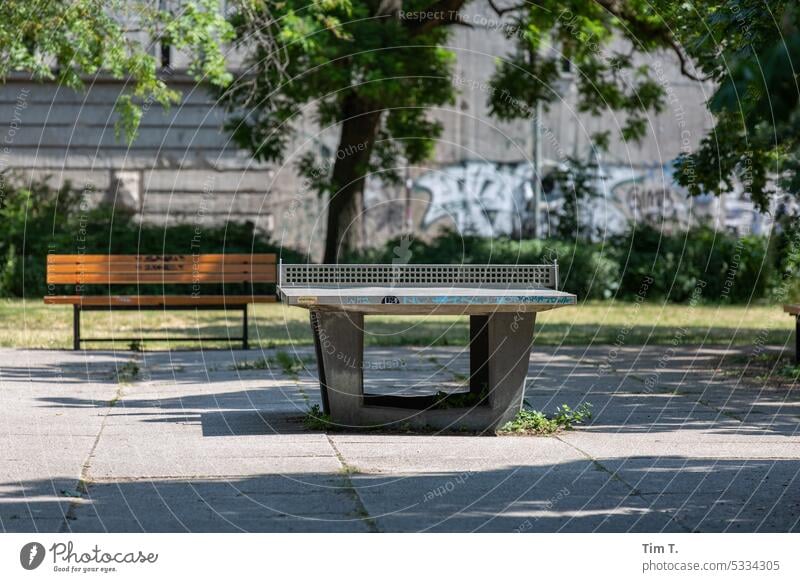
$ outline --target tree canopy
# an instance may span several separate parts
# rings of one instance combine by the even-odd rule
[[[703,2],[703,11],[694,20],[665,4],[671,19],[679,25],[682,43],[705,78],[717,86],[708,106],[715,117],[715,128],[703,140],[697,151],[682,155],[679,162],[678,180],[694,195],[705,193],[720,194],[734,189],[734,180],[739,180],[760,211],[768,211],[775,194],[779,192],[795,197],[800,193],[800,119],[798,73],[796,66],[800,61],[800,14],[796,3],[779,0],[714,0]]]
[[[708,104],[716,125],[696,149],[679,156],[677,179],[692,194],[731,192],[739,180],[760,210],[768,210],[776,192],[800,195],[800,110],[800,96],[794,64],[800,56],[800,12],[794,2],[779,0],[696,0],[688,3],[669,0],[487,0],[232,0],[230,20],[221,15],[217,0],[186,0],[179,3],[144,0],[76,0],[64,2],[10,0],[0,3],[0,81],[16,70],[29,72],[35,79],[52,79],[76,89],[102,71],[126,82],[118,103],[118,131],[133,139],[142,113],[141,104],[149,99],[167,106],[180,98],[162,76],[152,43],[166,43],[191,56],[190,73],[216,86],[230,114],[228,126],[236,142],[261,160],[280,162],[290,156],[308,185],[328,200],[325,260],[330,261],[359,246],[365,179],[374,172],[385,182],[401,181],[401,168],[429,158],[442,128],[429,114],[430,108],[453,104],[458,88],[453,75],[454,54],[445,48],[455,27],[473,26],[467,7],[474,6],[495,18],[491,31],[508,39],[509,54],[500,55],[486,95],[491,113],[500,120],[533,118],[537,108],[558,98],[558,79],[567,63],[573,71],[579,111],[595,115],[608,110],[622,113],[621,139],[640,139],[646,132],[649,115],[665,108],[665,86],[637,55],[669,51],[687,77],[712,83],[715,91]],[[337,149],[326,159],[317,152],[288,152],[289,143],[300,122],[311,115],[321,129],[334,128],[340,137]],[[224,54],[223,43],[233,40],[245,58],[245,67],[231,85]],[[612,135],[607,130],[593,136],[593,148],[608,149]],[[592,185],[574,176],[570,179],[583,192]]]
[[[4,0],[0,5],[0,82],[13,72],[24,72],[39,80],[54,80],[72,89],[83,89],[86,78],[103,73],[127,82],[116,106],[119,116],[116,130],[130,141],[135,138],[142,111],[142,103],[148,99],[165,107],[177,102],[181,95],[160,76],[161,64],[155,55],[154,46],[160,41],[191,56],[189,72],[199,79],[218,85],[227,85],[231,77],[226,67],[223,43],[232,39],[232,28],[221,13],[218,0],[185,0],[179,3],[144,0],[71,0],[65,3],[46,0]]]
[[[675,33],[660,12],[645,0],[545,0],[504,5],[497,1],[441,0],[326,0],[310,4],[303,0],[288,0],[278,3],[244,0],[233,18],[238,45],[246,55],[245,71],[224,95],[233,117],[229,126],[237,142],[250,149],[257,158],[279,162],[286,157],[289,140],[300,116],[312,111],[320,127],[340,126],[339,152],[349,152],[328,165],[310,152],[301,156],[296,165],[318,192],[328,196],[328,229],[324,259],[329,262],[357,246],[365,176],[378,171],[383,179],[398,179],[393,169],[428,157],[441,128],[427,116],[427,109],[454,102],[453,53],[444,48],[454,27],[472,25],[464,11],[468,4],[481,4],[498,19],[493,32],[513,40],[514,50],[500,58],[488,92],[491,112],[500,119],[528,118],[538,102],[548,102],[557,97],[553,87],[565,60],[576,70],[580,111],[595,113],[608,109],[626,113],[621,137],[636,140],[645,133],[648,113],[664,106],[664,90],[648,68],[636,63],[635,54],[667,49],[686,59]],[[609,134],[594,135],[597,147],[608,146]]]

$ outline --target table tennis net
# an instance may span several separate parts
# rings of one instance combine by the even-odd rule
[[[397,287],[491,287],[537,289],[556,289],[558,285],[558,263],[550,265],[457,265],[435,264],[428,265],[390,264],[335,264],[325,265],[303,264],[281,264],[279,268],[279,286],[286,288],[295,287],[372,287],[376,286]]]

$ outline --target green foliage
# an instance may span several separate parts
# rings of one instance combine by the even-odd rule
[[[775,267],[775,273],[770,279],[769,296],[777,302],[800,302],[800,225],[795,221],[785,221],[782,228],[771,240],[770,254],[771,260]]]
[[[304,261],[304,255],[280,249],[254,228],[252,223],[229,223],[216,226],[196,225],[191,221],[166,227],[139,222],[132,213],[105,206],[92,206],[93,192],[76,190],[68,182],[56,191],[44,181],[34,181],[23,187],[4,180],[0,174],[0,185],[6,188],[0,200],[0,222],[4,230],[0,243],[0,256],[6,259],[0,269],[0,296],[41,297],[47,294],[60,294],[73,288],[65,286],[48,289],[45,279],[47,253],[62,254],[164,254],[280,252],[286,261]],[[160,291],[174,288],[187,293],[188,286],[152,285],[129,286],[114,285],[114,293]],[[203,285],[203,293],[212,293],[221,291],[214,285]],[[240,291],[246,293],[256,289],[242,284]],[[92,287],[84,286],[86,293],[92,292]],[[108,292],[107,286],[96,291]],[[236,286],[226,286],[231,293]]]
[[[399,238],[391,241],[383,247],[349,257],[347,262],[380,262],[391,263],[398,258],[399,248],[412,263],[515,264],[533,264],[558,262],[562,289],[577,294],[582,298],[607,298],[613,296],[617,288],[620,277],[619,265],[603,252],[602,247],[590,243],[554,240],[517,240],[506,238],[486,238],[449,232],[429,242]]]
[[[295,357],[284,351],[278,351],[274,357],[266,358],[262,357],[255,360],[238,361],[230,368],[233,370],[243,371],[250,370],[265,370],[273,368],[279,368],[286,375],[297,380],[298,374],[306,369],[306,364],[313,362],[313,358],[306,357],[300,358]]]
[[[313,362],[313,358],[307,357],[300,358],[293,356],[286,352],[282,351],[278,351],[274,358],[270,358],[270,362],[271,364],[280,368],[284,374],[290,377],[297,378],[298,374],[306,369],[306,364]]]
[[[770,278],[775,272],[768,258],[768,239],[752,235],[739,237],[705,227],[692,228],[688,231],[665,234],[651,226],[637,225],[624,235],[612,238],[609,248],[620,268],[619,297],[634,299],[640,293],[649,298],[666,299],[675,302],[688,302],[694,297],[704,302],[727,302],[742,303],[766,297]]]
[[[572,430],[576,424],[583,424],[592,418],[592,403],[581,403],[575,410],[563,403],[551,416],[539,411],[524,409],[519,412],[515,419],[505,424],[498,430],[498,434],[519,434],[544,435],[551,434],[563,430]]]
[[[667,24],[645,4],[637,1],[623,2],[541,0],[536,2],[519,2],[519,8],[509,11],[515,29],[516,53],[503,57],[492,80],[492,90],[489,102],[492,113],[501,119],[532,118],[537,103],[549,104],[562,98],[557,92],[564,61],[577,72],[575,77],[579,111],[599,115],[610,110],[624,112],[620,135],[624,140],[638,140],[646,133],[648,111],[660,111],[664,105],[664,91],[651,69],[635,64],[632,52],[649,52],[670,47],[671,32]],[[608,135],[597,135],[594,147],[608,145]],[[631,41],[630,52],[623,43],[612,44],[619,37]]]
[[[766,3],[762,0],[712,0],[704,2],[703,12],[712,16],[705,18],[689,17],[690,5],[673,3],[663,0],[656,4],[679,29],[678,36],[701,72],[717,87],[708,105],[716,120],[715,129],[702,141],[699,150],[681,155],[677,180],[694,195],[730,191],[736,178],[761,211],[769,210],[771,196],[780,189],[793,196],[800,194],[800,100],[794,64],[800,59],[800,10],[795,2],[776,0]]]
[[[241,2],[231,21],[236,30],[238,47],[246,56],[247,71],[220,95],[232,116],[228,127],[235,141],[260,160],[283,161],[302,116],[311,111],[323,133],[335,128],[340,137],[334,153],[319,140],[292,160],[305,180],[305,187],[329,198],[324,261],[333,262],[357,246],[365,176],[375,172],[384,182],[397,183],[403,178],[396,168],[420,162],[429,156],[443,127],[428,116],[428,109],[453,103],[456,95],[452,53],[446,47],[452,26],[471,23],[463,10],[470,0],[412,0],[396,3],[367,0],[332,0],[311,3],[301,0],[266,3],[253,0]],[[557,87],[565,60],[576,68],[577,109],[599,115],[610,110],[622,112],[621,138],[638,140],[646,133],[648,112],[662,110],[665,92],[651,70],[634,62],[634,52],[652,52],[675,45],[670,26],[646,3],[638,1],[543,0],[508,4],[501,9],[493,2],[482,3],[485,12],[495,11],[498,26],[486,27],[495,34],[511,38],[516,48],[500,59],[486,96],[491,112],[500,119],[533,118],[537,104],[558,100]],[[596,135],[596,146],[608,146],[609,134]],[[591,185],[577,180],[576,197]],[[465,84],[476,84],[476,79],[458,79]],[[629,43],[616,42],[623,36]]]
[[[318,404],[313,404],[305,413],[302,420],[303,424],[307,429],[317,431],[324,431],[331,430],[335,426],[332,421],[330,415],[324,413]]]
[[[593,234],[581,226],[581,203],[597,195],[595,186],[598,182],[598,164],[594,162],[585,163],[575,158],[569,158],[563,167],[558,168],[548,176],[564,195],[564,203],[557,220],[556,233],[559,238],[565,240],[589,240]]]
[[[228,126],[238,144],[250,150],[257,159],[281,161],[307,105],[314,103],[317,123],[322,127],[344,122],[351,115],[364,116],[373,111],[379,111],[381,119],[375,136],[352,136],[370,139],[369,143],[344,140],[339,151],[322,158],[315,152],[309,152],[295,160],[297,167],[320,194],[344,185],[334,181],[333,167],[339,156],[347,155],[346,146],[366,146],[373,155],[361,172],[381,171],[383,179],[398,180],[399,176],[392,170],[401,156],[411,163],[422,161],[431,153],[434,141],[441,131],[441,125],[426,118],[425,109],[430,106],[451,103],[454,96],[449,72],[454,61],[452,53],[442,48],[448,36],[444,27],[420,34],[395,18],[376,18],[371,15],[375,8],[372,2],[337,0],[317,3],[289,0],[271,5],[246,4],[231,18],[237,33],[237,46],[247,54],[247,75],[236,80],[222,95],[232,114]]]
[[[131,360],[124,363],[123,365],[116,369],[116,378],[119,383],[130,383],[136,380],[139,376],[140,372],[140,368],[137,362]]]
[[[189,71],[194,77],[223,87],[230,81],[230,75],[226,70],[222,43],[233,38],[233,30],[220,13],[218,0],[189,0],[175,3],[175,9],[159,10],[158,4],[148,0],[71,0],[67,3],[48,0],[4,0],[0,5],[0,82],[13,72],[29,72],[36,80],[54,80],[67,87],[78,90],[84,89],[85,78],[103,73],[127,82],[127,88],[116,104],[119,119],[116,126],[117,135],[124,133],[130,143],[135,138],[142,112],[143,101],[157,102],[166,107],[179,101],[180,93],[168,87],[160,73],[160,65],[153,53],[154,42],[166,43],[188,55],[191,59]],[[129,34],[129,29],[137,29],[141,34]]]
[[[635,225],[626,233],[603,242],[548,240],[517,240],[506,238],[486,238],[449,232],[429,241],[398,238],[379,248],[350,256],[348,262],[374,262],[393,263],[400,254],[411,263],[519,264],[559,263],[561,289],[576,294],[581,300],[614,298],[635,300],[639,298],[677,302],[690,302],[699,287],[699,301],[742,303],[777,295],[770,289],[795,285],[800,278],[800,250],[792,261],[786,257],[787,236],[773,238],[774,252],[769,251],[770,240],[753,235],[740,237],[703,227],[667,234],[647,225]]]

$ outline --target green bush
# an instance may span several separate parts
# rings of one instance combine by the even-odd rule
[[[782,229],[771,239],[770,252],[771,260],[774,265],[774,275],[770,280],[768,294],[771,299],[780,302],[791,302],[796,303],[800,302],[800,225],[794,220],[787,220],[782,223]]]
[[[673,234],[665,234],[649,226],[637,225],[624,234],[599,243],[582,241],[540,240],[514,240],[507,238],[485,238],[448,232],[429,242],[399,238],[391,241],[382,247],[350,257],[349,262],[472,263],[514,264],[559,262],[561,289],[576,294],[581,299],[601,299],[613,297],[633,301],[638,296],[648,299],[687,302],[694,298],[702,302],[727,302],[742,303],[767,297],[771,286],[775,286],[776,264],[788,264],[778,248],[776,259],[770,256],[767,238],[757,236],[738,237],[708,228],[696,228]]]
[[[551,263],[555,260],[559,262],[560,281],[562,290],[577,294],[581,298],[601,299],[611,297],[617,288],[620,275],[617,264],[610,258],[604,255],[598,245],[549,240],[514,240],[507,238],[485,238],[448,232],[430,242],[400,238],[391,241],[382,247],[349,257],[348,262],[381,262],[390,263],[397,261],[416,263],[512,264]]]
[[[632,300],[643,294],[646,299],[688,302],[694,297],[704,302],[744,302],[768,298],[779,301],[800,300],[800,228],[791,222],[770,239],[757,236],[738,237],[704,227],[668,235],[650,226],[637,225],[624,234],[600,243],[556,240],[515,240],[505,237],[487,238],[448,232],[431,241],[399,238],[377,248],[349,256],[346,262],[505,264],[548,263],[559,260],[561,288],[583,299],[615,298]],[[89,207],[80,191],[67,184],[56,191],[43,182],[35,182],[24,188],[7,188],[0,192],[0,222],[3,226],[3,236],[0,240],[0,296],[41,297],[48,292],[45,280],[46,254],[114,253],[179,254],[226,252],[280,252],[286,262],[306,261],[305,255],[279,248],[255,230],[253,223],[229,223],[219,226],[201,226],[199,234],[194,224],[187,223],[164,227],[138,222],[132,213],[104,207]],[[136,286],[115,286],[115,292],[133,292]],[[163,285],[137,287],[142,293],[152,287],[166,291]],[[239,292],[260,291],[243,286]],[[7,183],[0,174],[0,186],[7,187]],[[219,292],[211,284],[205,292]]]
[[[705,227],[694,228],[684,232],[668,235],[646,225],[637,225],[625,234],[612,239],[610,247],[622,274],[619,287],[619,297],[632,299],[643,290],[643,282],[647,281],[646,296],[655,299],[667,299],[673,302],[686,302],[691,300],[693,295],[702,302],[732,302],[741,303],[765,297],[773,267],[768,258],[768,242],[766,238],[752,235],[739,237]]]
[[[90,206],[80,191],[67,184],[56,191],[43,182],[35,182],[26,187],[8,187],[4,197],[0,199],[0,219],[4,232],[0,242],[0,296],[42,297],[48,293],[45,276],[46,254],[166,254],[280,252],[279,248],[255,230],[253,223],[228,223],[217,226],[197,225],[188,223],[165,227],[139,222],[132,213],[105,206]],[[142,285],[138,286],[114,286],[114,292],[148,291],[152,288],[167,290],[180,286]],[[305,256],[283,249],[284,261],[304,261]],[[49,290],[56,293],[68,292],[71,287],[65,286]],[[207,293],[219,292],[218,286],[205,285]],[[240,284],[241,292],[260,291]],[[102,290],[84,287],[87,293]],[[229,292],[235,291],[228,285]]]

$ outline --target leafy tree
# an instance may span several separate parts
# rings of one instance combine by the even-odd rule
[[[709,192],[717,194],[732,190],[737,178],[760,211],[770,210],[770,201],[778,191],[796,197],[800,192],[800,92],[796,69],[800,63],[800,10],[795,2],[783,0],[713,0],[703,2],[703,18],[690,18],[691,5],[679,6],[664,2],[662,7],[669,20],[679,25],[677,33],[704,78],[716,84],[716,89],[708,104],[715,117],[715,127],[703,141],[697,151],[684,153],[679,160],[678,180],[694,195]]]
[[[155,42],[165,43],[192,56],[189,72],[216,85],[223,85],[230,81],[221,43],[232,38],[232,29],[221,14],[217,0],[185,0],[177,4],[147,0],[71,0],[67,2],[48,0],[3,0],[0,4],[0,82],[13,72],[28,72],[36,80],[54,80],[72,89],[83,90],[85,77],[103,72],[126,82],[126,89],[115,104],[120,118],[116,129],[131,141],[135,138],[142,112],[142,102],[148,100],[167,106],[180,100],[180,93],[169,87],[159,75],[160,63],[151,52]]]
[[[230,125],[235,140],[261,160],[282,161],[298,118],[310,109],[320,127],[339,127],[339,145],[332,165],[307,153],[296,164],[301,173],[329,203],[324,261],[332,262],[358,245],[365,176],[377,171],[384,180],[399,179],[395,167],[420,161],[430,154],[441,127],[426,116],[426,109],[454,102],[453,55],[444,47],[454,26],[472,26],[463,9],[469,4],[481,5],[496,17],[495,33],[515,39],[516,51],[500,60],[491,85],[489,100],[493,114],[502,119],[531,117],[538,101],[546,104],[557,97],[551,89],[566,59],[579,71],[577,83],[581,111],[597,113],[607,108],[627,114],[621,136],[633,140],[645,134],[647,111],[662,108],[665,92],[649,70],[635,63],[634,54],[667,48],[684,56],[668,24],[647,0],[510,0],[513,4],[490,0],[322,0],[311,4],[305,0],[287,0],[277,3],[254,0],[241,0],[232,21],[237,31],[237,44],[246,55],[246,70],[223,97],[234,116]],[[598,146],[608,145],[608,133],[595,136]],[[620,38],[627,40],[624,49],[617,49]],[[557,50],[544,50],[551,43]]]

